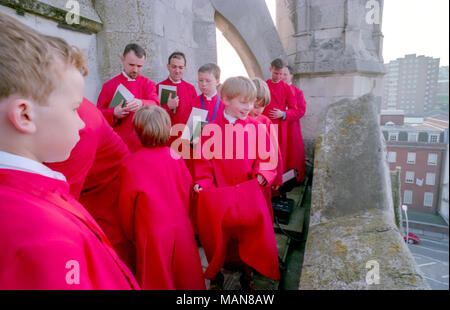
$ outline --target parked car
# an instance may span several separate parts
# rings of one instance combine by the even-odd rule
[[[408,233],[408,243],[410,244],[414,244],[419,243],[420,240],[419,237],[412,233]],[[404,240],[406,243],[406,236],[404,236]]]

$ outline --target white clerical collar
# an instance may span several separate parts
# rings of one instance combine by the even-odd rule
[[[176,81],[174,81],[170,76],[169,74],[169,78],[172,83],[177,84],[179,84],[183,81],[182,80]]]
[[[0,169],[5,169],[16,170],[39,174],[51,178],[63,181],[67,181],[64,175],[56,171],[52,170],[46,166],[34,160],[21,156],[1,151],[0,152]]]
[[[224,111],[224,117],[228,120],[230,124],[234,124],[237,120],[238,119],[228,114]]]
[[[208,95],[207,97],[204,93],[205,98],[209,101],[211,101],[213,97],[214,98],[217,94],[217,90],[213,95],[209,97]]]
[[[133,79],[128,76],[123,70],[122,73],[123,74],[125,78],[127,78],[128,81],[136,81],[136,79]]]

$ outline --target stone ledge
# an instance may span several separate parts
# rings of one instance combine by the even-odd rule
[[[64,6],[67,1],[54,0],[50,1],[25,0],[0,0],[0,5],[6,6],[19,11],[26,12],[41,16],[54,21],[58,22],[61,27],[89,33],[96,33],[102,30],[103,24],[93,8],[89,8],[80,4],[80,24],[76,24],[68,25],[66,22],[66,15],[68,11]]]
[[[391,214],[373,209],[358,215],[340,217],[328,222],[318,225],[309,228],[308,238],[300,281],[299,290],[394,290],[430,289],[416,265],[414,259],[402,238],[397,227],[391,219]],[[365,265],[370,261],[376,261],[379,265],[379,284],[369,284],[365,281],[369,270]]]

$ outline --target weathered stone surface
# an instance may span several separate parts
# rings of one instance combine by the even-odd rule
[[[72,8],[71,6],[65,7],[68,1],[62,0],[29,0],[25,1],[1,0],[0,5],[12,8],[16,10],[26,12],[56,21],[62,25],[67,25],[66,16]],[[102,29],[102,22],[94,9],[91,0],[79,0],[78,2],[80,10],[80,17],[79,24],[74,24],[70,25],[71,28],[89,32],[92,33],[96,33]]]
[[[310,224],[300,285],[300,289],[427,289],[428,285],[422,277],[409,250],[403,241],[395,222],[389,170],[385,159],[386,149],[377,120],[377,109],[372,95],[367,95],[353,101],[347,99],[331,105],[326,112],[316,146]],[[370,261],[377,261],[379,268],[380,284],[367,284],[366,279],[367,271],[365,264]]]

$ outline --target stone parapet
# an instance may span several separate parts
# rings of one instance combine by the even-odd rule
[[[367,95],[355,100],[345,99],[331,105],[325,112],[316,145],[310,223],[299,289],[429,289],[400,233],[395,221],[390,175],[386,160],[386,148],[378,122],[377,110],[374,95]],[[379,283],[374,275],[378,271]]]

